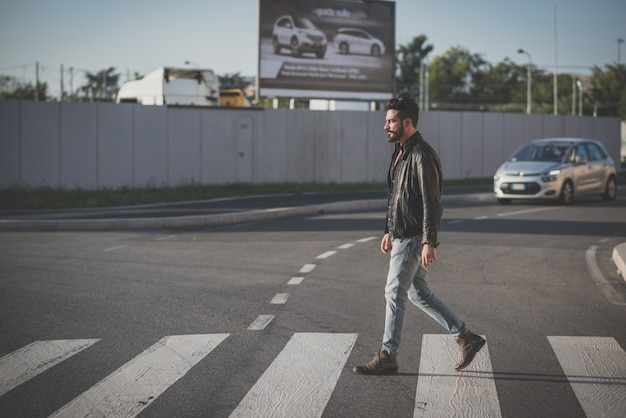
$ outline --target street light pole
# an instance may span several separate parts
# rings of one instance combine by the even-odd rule
[[[621,57],[621,45],[624,41],[624,39],[620,38],[619,37],[616,41],[618,45],[618,55],[617,64],[620,65]]]
[[[579,90],[579,116],[582,116],[582,112],[583,92],[583,85],[580,79],[577,79],[576,82],[577,85]]]
[[[531,97],[531,55],[526,51],[522,49],[518,49],[518,53],[522,54],[526,54],[528,56],[527,75],[527,114],[531,114],[531,102],[532,104]]]

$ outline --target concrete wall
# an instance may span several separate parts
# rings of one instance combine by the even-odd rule
[[[100,188],[174,186],[193,183],[208,184],[292,182],[385,182],[391,149],[383,130],[385,112],[321,111],[274,109],[176,108],[127,104],[79,103],[51,103],[27,101],[0,101],[0,189],[18,186],[95,189]],[[490,177],[502,161],[524,143],[540,137],[576,136],[598,139],[603,142],[616,162],[620,159],[621,127],[619,119],[566,116],[429,111],[421,114],[418,128],[441,156],[445,179]]]

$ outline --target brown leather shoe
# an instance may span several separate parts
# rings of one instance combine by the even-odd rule
[[[484,345],[486,342],[486,340],[480,336],[467,331],[464,335],[457,339],[457,343],[459,347],[461,354],[461,359],[459,363],[455,366],[455,370],[459,371],[467,367],[473,360],[476,355]]]
[[[356,366],[352,369],[355,374],[373,375],[380,375],[397,374],[398,370],[398,367],[396,359],[396,355],[390,355],[387,351],[380,349],[377,355],[367,364],[362,366]]]

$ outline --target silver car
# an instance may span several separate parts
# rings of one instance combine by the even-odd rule
[[[554,199],[565,205],[571,203],[574,197],[594,195],[602,196],[606,200],[614,200],[617,192],[616,173],[614,162],[599,141],[575,138],[551,138],[532,141],[519,149],[503,164],[499,167],[494,176],[494,191],[498,202],[506,205],[514,199]]]
[[[327,39],[323,32],[317,29],[313,23],[306,17],[294,17],[286,15],[280,17],[275,21],[273,30],[272,39],[273,49],[275,54],[279,54],[283,48],[287,48],[293,56],[300,56],[304,53],[314,53],[317,58],[323,58],[326,52],[327,46]]]
[[[339,28],[333,39],[333,46],[342,54],[368,54],[377,57],[385,54],[385,48],[383,42],[379,39],[374,37],[366,31],[355,28]]]

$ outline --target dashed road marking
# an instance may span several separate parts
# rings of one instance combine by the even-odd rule
[[[316,259],[324,259],[328,258],[337,253],[337,251],[327,251],[317,256]]]
[[[300,285],[304,278],[305,277],[292,277],[287,283],[287,285]]]
[[[314,264],[306,264],[298,271],[301,273],[309,273],[313,271],[316,267],[318,265]]]
[[[270,302],[270,304],[285,304],[289,296],[289,294],[287,293],[277,293]]]
[[[259,315],[247,329],[250,330],[262,330],[266,328],[269,323],[276,317],[273,315]]]

